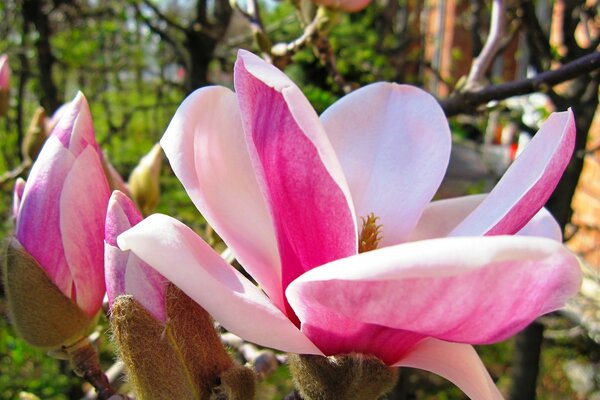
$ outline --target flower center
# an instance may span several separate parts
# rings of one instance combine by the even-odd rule
[[[377,249],[380,241],[382,239],[381,230],[382,225],[376,222],[380,219],[373,213],[371,213],[365,217],[361,217],[362,224],[362,228],[359,236],[358,243],[358,249],[359,253],[362,253]]]

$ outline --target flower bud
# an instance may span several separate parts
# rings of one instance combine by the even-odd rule
[[[8,238],[5,256],[2,264],[4,288],[11,320],[17,333],[30,344],[44,349],[55,349],[69,344],[85,334],[92,321],[71,299],[66,297],[49,278],[37,262],[19,243],[15,238]]]
[[[46,126],[47,125],[46,120],[47,120],[45,111],[43,107],[38,107],[31,121],[22,143],[21,150],[23,159],[34,161],[37,157],[47,137]]]
[[[160,194],[159,177],[162,160],[162,149],[157,142],[149,153],[142,158],[139,163],[134,169],[131,174],[128,182],[129,190],[134,200],[144,215],[148,215],[152,213],[158,202]]]
[[[16,216],[16,228],[15,237],[50,280],[66,297],[71,299],[91,320],[100,309],[105,290],[103,242],[106,207],[110,193],[101,163],[101,155],[95,139],[88,104],[81,92],[70,104],[52,134],[48,138],[32,168],[24,187],[16,186],[14,204]]]
[[[121,295],[114,300],[111,311],[111,325],[113,332],[113,338],[119,349],[119,354],[127,369],[129,379],[138,399],[172,398],[177,399],[207,399],[214,393],[226,393],[231,400],[253,399],[254,395],[254,377],[251,370],[235,366],[223,347],[207,312],[173,285],[168,284],[166,297],[168,318],[164,324],[155,318],[130,295]]]
[[[288,361],[296,386],[304,400],[333,400],[338,399],[355,400],[378,399],[393,388],[398,378],[397,368],[391,368],[375,357],[362,354],[351,354],[349,355],[325,357],[316,355],[290,355]]]
[[[130,295],[159,322],[164,324],[166,320],[165,292],[167,280],[130,251],[121,251],[116,242],[118,235],[122,233],[138,223],[142,220],[142,216],[133,203],[126,195],[118,191],[114,191],[109,201],[105,229],[105,275],[108,300],[111,307],[118,296],[125,295]]]

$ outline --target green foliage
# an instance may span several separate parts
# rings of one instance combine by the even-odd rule
[[[82,396],[80,379],[71,372],[66,362],[60,362],[49,357],[41,351],[33,348],[14,336],[6,320],[2,318],[0,322],[0,399],[7,400],[16,399],[21,391],[25,391],[35,394],[43,399],[54,400],[66,400]]]

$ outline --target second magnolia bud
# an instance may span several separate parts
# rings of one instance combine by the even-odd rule
[[[255,375],[251,370],[235,365],[222,345],[209,314],[173,285],[169,283],[166,294],[167,312],[168,318],[164,324],[158,321],[131,296],[127,295],[117,297],[112,306],[111,321],[114,339],[119,348],[120,355],[127,369],[129,379],[134,387],[138,399],[207,399],[222,393],[230,400],[245,400],[254,398]]]

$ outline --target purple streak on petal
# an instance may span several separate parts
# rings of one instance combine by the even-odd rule
[[[66,296],[71,297],[72,279],[65,257],[60,226],[60,205],[59,201],[63,188],[64,182],[75,161],[74,156],[54,137],[49,137],[32,168],[25,186],[16,223],[16,237],[26,250],[33,256],[55,284]]]
[[[337,162],[315,113],[296,87],[281,72],[248,54],[241,51],[235,69],[235,82],[242,119],[253,164],[259,183],[268,202],[274,220],[282,266],[283,288],[304,272],[324,263],[356,253],[357,244],[355,223],[347,195],[327,166]],[[323,155],[327,145],[331,152]]]

